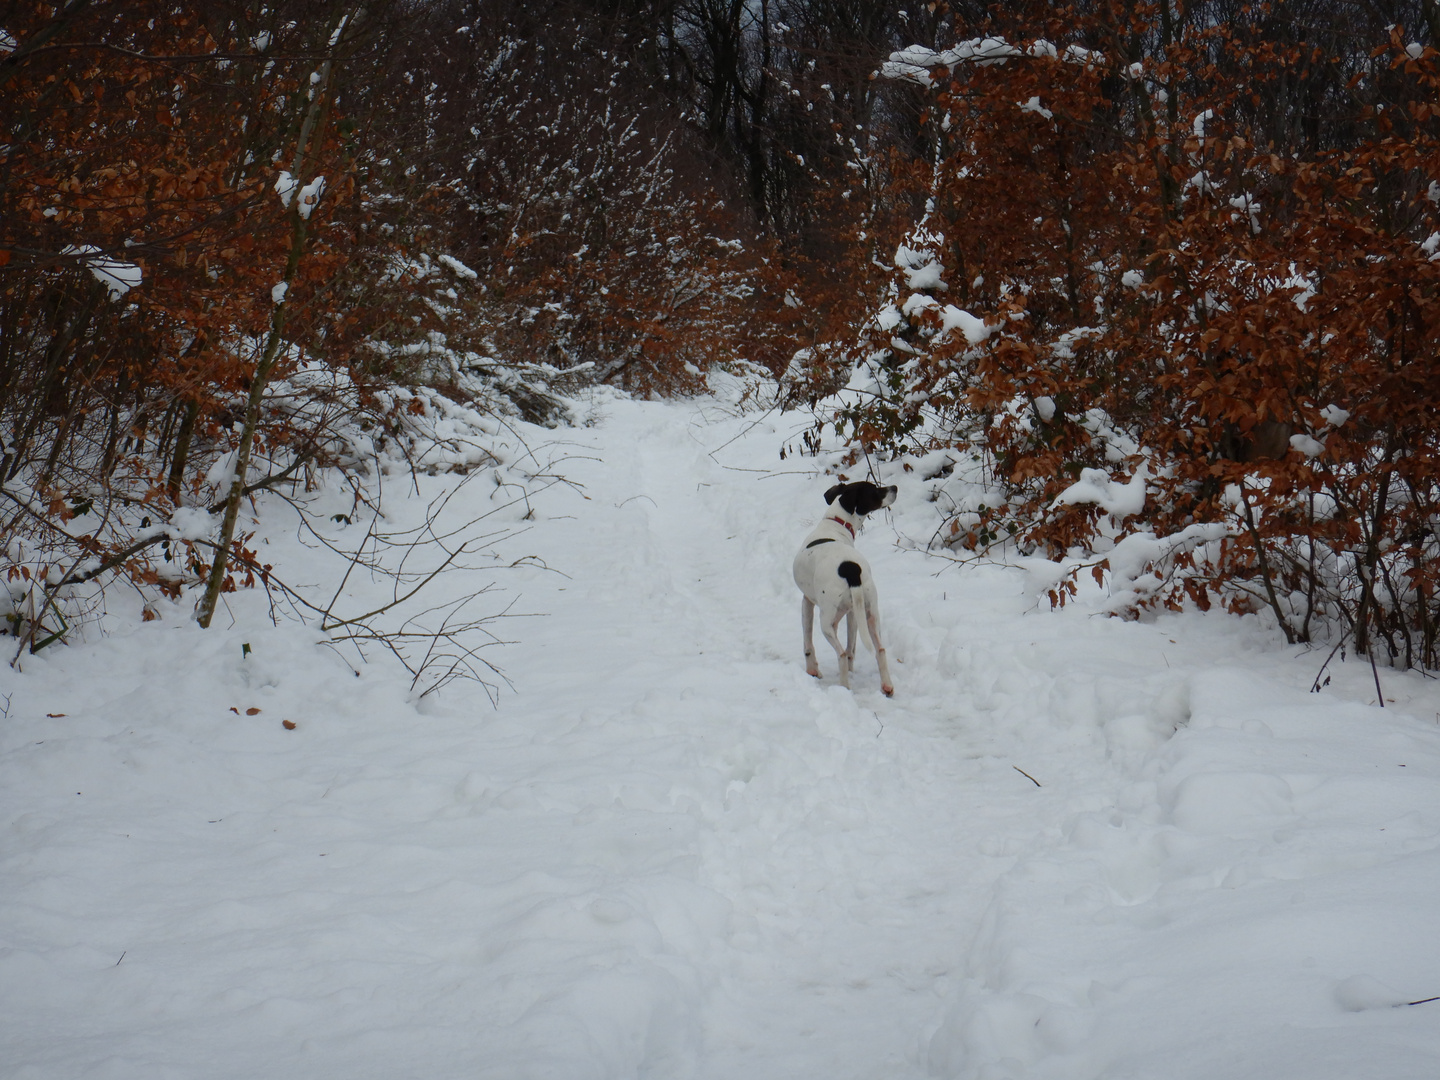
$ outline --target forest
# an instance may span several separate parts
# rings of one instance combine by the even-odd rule
[[[258,493],[302,490],[326,470],[363,478],[384,446],[403,453],[451,407],[563,426],[572,389],[605,383],[642,398],[696,394],[714,370],[761,372],[785,407],[809,413],[811,448],[838,432],[856,464],[949,450],[972,456],[990,480],[985,494],[943,508],[933,550],[964,562],[1008,550],[1058,561],[1051,603],[1063,605],[1085,575],[1111,588],[1117,615],[1191,607],[1267,613],[1287,640],[1346,647],[1384,666],[1440,668],[1440,50],[1440,7],[1425,0],[1199,0],[900,4],[897,0],[269,0],[68,0],[0,4],[0,500],[10,633],[22,653],[59,642],[115,588],[192,601],[206,627],[222,594],[284,577],[249,545],[241,507]]]

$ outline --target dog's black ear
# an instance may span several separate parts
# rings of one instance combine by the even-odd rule
[[[846,485],[838,484],[833,486],[825,493],[824,498],[827,505],[831,504],[842,491]]]

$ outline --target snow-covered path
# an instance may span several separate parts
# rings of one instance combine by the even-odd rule
[[[559,725],[551,757],[573,782],[577,762],[587,762],[598,793],[589,807],[536,808],[550,778],[525,770],[504,794],[527,801],[526,818],[547,820],[560,837],[594,853],[595,869],[582,890],[565,890],[554,903],[588,915],[575,930],[596,952],[592,997],[660,1014],[633,1027],[640,1055],[646,1028],[680,1039],[705,1076],[902,1075],[962,958],[991,869],[977,859],[965,825],[986,800],[966,783],[983,773],[974,754],[955,754],[951,735],[880,696],[873,670],[862,674],[858,698],[830,683],[818,688],[798,663],[798,600],[788,572],[794,545],[821,511],[824,482],[800,473],[772,475],[778,440],[763,440],[745,456],[706,453],[725,438],[676,409],[642,410],[628,443],[634,454],[604,466],[613,505],[596,507],[585,531],[540,554],[552,565],[563,565],[569,542],[593,548],[587,581],[568,583],[564,615],[525,635],[534,670],[513,672],[523,686],[548,681],[544,711]],[[569,1000],[548,1005],[529,1019],[545,1022],[530,1050],[554,1052],[562,1028],[576,1060],[592,1059],[593,1014]],[[567,672],[564,656],[605,641],[603,662]],[[637,970],[667,975],[641,983],[656,1000],[634,1001]],[[1003,787],[1028,798],[1034,786],[1009,770]],[[631,835],[659,837],[659,850],[626,851]],[[534,719],[517,713],[512,722],[527,730]],[[640,1069],[640,1057],[614,1075]]]
[[[1384,672],[1389,709],[1376,710],[1369,668],[1341,664],[1323,696],[1305,693],[1322,657],[1280,649],[1256,620],[1185,616],[1144,625],[1036,608],[1036,581],[1019,568],[949,569],[912,549],[937,523],[923,479],[894,466],[902,500],[859,540],[876,568],[898,695],[887,701],[863,653],[853,695],[834,684],[834,657],[821,648],[822,683],[804,675],[790,556],[823,507],[813,459],[778,459],[796,420],[701,403],[642,403],[598,396],[591,425],[548,436],[566,442],[565,485],[536,498],[533,527],[504,553],[536,557],[503,580],[529,617],[505,624],[516,643],[493,655],[512,683],[497,708],[458,685],[414,708],[392,670],[374,664],[358,679],[296,627],[275,629],[239,606],[233,628],[202,633],[176,618],[35,658],[23,676],[5,672],[0,778],[5,840],[0,860],[0,1077],[394,1078],[998,1078],[1432,1077],[1440,1059],[1440,1005],[1403,1005],[1439,993],[1440,696],[1421,678]]]

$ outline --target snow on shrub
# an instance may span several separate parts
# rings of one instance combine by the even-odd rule
[[[1407,52],[1398,27],[1368,62],[1397,97],[1417,103],[1416,123],[1378,105],[1358,113],[1349,149],[1273,152],[1249,95],[1288,64],[1246,25],[1227,39],[1226,56],[1243,57],[1243,77],[1209,63],[1221,29],[1188,19],[1170,46],[1143,64],[1026,35],[1031,5],[1019,5],[949,53],[913,48],[894,54],[882,73],[926,87],[939,151],[923,216],[897,247],[891,286],[846,357],[853,375],[829,420],[859,450],[900,456],[953,448],[980,463],[989,495],[954,503],[937,541],[956,549],[1042,552],[1062,567],[1050,599],[1063,604],[1086,571],[1110,588],[1117,612],[1220,603],[1236,611],[1266,610],[1292,642],[1339,631],[1386,662],[1440,666],[1440,273],[1427,236],[1440,233],[1433,176],[1440,174],[1440,143],[1424,118],[1440,85],[1436,55]],[[1070,26],[1078,40],[1146,40],[1145,13],[1126,16],[1104,9]],[[1188,73],[1181,102],[1161,85],[1166,64]]]

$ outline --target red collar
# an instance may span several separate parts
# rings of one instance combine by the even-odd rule
[[[827,520],[836,522],[845,527],[853,539],[855,538],[855,530],[849,523],[838,517],[832,516]]]

